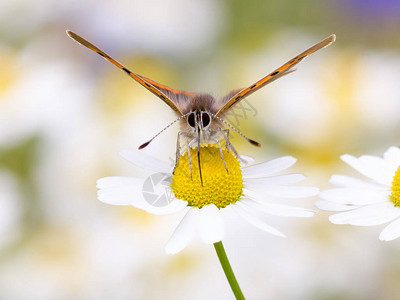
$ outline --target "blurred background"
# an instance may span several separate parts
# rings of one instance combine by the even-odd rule
[[[338,159],[343,153],[380,155],[391,145],[400,145],[400,34],[400,0],[380,0],[229,1],[139,0],[103,1],[0,0],[0,299],[233,299],[232,294],[212,247],[196,241],[179,254],[171,256],[164,255],[164,247],[181,216],[153,216],[132,207],[119,207],[103,204],[96,199],[95,183],[98,178],[111,175],[146,176],[150,174],[131,165],[118,156],[119,149],[135,149],[175,118],[168,106],[98,55],[72,41],[64,32],[69,28],[95,44],[135,72],[177,89],[199,92],[209,92],[219,98],[231,90],[248,86],[318,41],[335,32],[338,40],[331,46],[316,53],[300,64],[298,70],[255,93],[235,109],[229,120],[245,134],[261,143],[264,147],[256,148],[235,136],[231,139],[239,152],[263,161],[286,155],[298,157],[298,163],[290,170],[308,175],[305,184],[328,188],[330,174],[357,174]],[[275,218],[271,223],[288,235],[286,239],[271,236],[242,222],[228,221],[225,247],[244,293],[250,299],[399,299],[400,261],[400,241],[380,242],[378,236],[382,226],[368,228],[334,225],[328,222],[329,213],[320,212],[312,219]],[[172,162],[178,126],[164,133],[142,152]],[[316,198],[298,201],[293,205],[312,208]]]

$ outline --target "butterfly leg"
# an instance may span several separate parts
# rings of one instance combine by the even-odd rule
[[[226,147],[228,152],[230,151],[230,148],[233,148],[232,144],[230,142],[229,137],[229,133],[230,133],[229,129],[226,129],[222,130],[222,133],[225,139],[226,143]],[[238,155],[235,152],[234,150],[235,155]]]
[[[224,159],[222,148],[220,143],[218,139],[211,139],[218,144],[220,152],[220,155],[226,170],[228,174],[229,174],[229,173],[226,163]]]
[[[177,135],[177,139],[176,152],[176,160],[174,168],[175,169],[178,164],[181,150],[180,143],[180,139],[183,132],[181,131],[179,131]]]
[[[224,138],[225,139],[227,151],[229,152],[229,149],[231,149],[235,155],[236,157],[240,157],[239,156],[236,150],[231,143],[229,137],[229,133],[230,133],[229,129],[220,129],[220,132]]]
[[[236,150],[235,150],[230,142],[229,137],[229,129],[223,129],[219,128],[218,131],[224,138],[225,140],[226,145],[225,145],[229,154],[230,150],[231,148],[237,157],[238,156]]]
[[[230,143],[229,134],[229,129],[220,129],[221,134],[222,134],[225,139],[226,143],[226,147],[227,147],[229,153],[229,147],[238,159],[239,157],[239,160],[245,163],[246,161],[241,158],[236,150],[233,146],[231,142]]]

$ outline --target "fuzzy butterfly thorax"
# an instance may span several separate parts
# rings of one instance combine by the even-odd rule
[[[217,112],[218,108],[216,105],[216,101],[214,97],[209,94],[196,94],[194,97],[184,103],[182,103],[182,105],[181,109],[183,114],[185,114],[192,111],[206,111],[210,112],[214,114]]]

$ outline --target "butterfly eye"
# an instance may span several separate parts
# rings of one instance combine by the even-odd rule
[[[201,120],[203,128],[204,128],[208,127],[211,121],[210,115],[206,112],[203,112],[201,115]]]
[[[195,113],[193,112],[191,113],[190,113],[187,120],[189,125],[193,128],[197,127],[196,126],[195,117]]]

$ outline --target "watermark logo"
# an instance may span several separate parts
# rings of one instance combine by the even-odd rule
[[[248,99],[244,99],[244,100],[236,104],[231,108],[225,116],[225,120],[233,126],[237,128],[241,127],[240,126],[240,121],[241,119],[246,120],[248,119],[250,114],[252,114],[251,117],[253,117],[257,116],[258,112],[255,108],[255,107],[250,104],[251,103],[246,100]]]
[[[174,195],[171,189],[170,184],[172,177],[171,175],[164,173],[155,173],[148,177],[145,181],[143,185],[142,192],[144,198],[146,202],[155,207],[164,207],[170,204],[174,199]]]

